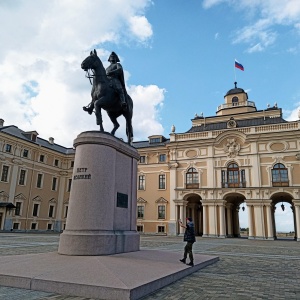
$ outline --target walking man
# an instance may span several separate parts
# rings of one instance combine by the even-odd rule
[[[184,228],[185,228],[184,239],[185,243],[186,241],[187,243],[184,249],[184,255],[183,259],[179,260],[183,263],[186,263],[187,255],[189,255],[190,262],[186,265],[192,266],[193,268],[194,264],[193,254],[192,250],[193,244],[196,240],[195,238],[194,223],[192,222],[192,218],[187,218],[186,221],[186,225],[183,224],[181,220],[178,221],[180,226]]]

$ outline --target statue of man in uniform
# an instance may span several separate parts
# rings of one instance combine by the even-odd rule
[[[111,78],[113,83],[113,87],[117,92],[119,96],[120,102],[123,108],[127,107],[126,97],[127,93],[126,89],[125,84],[123,69],[120,63],[120,61],[116,53],[112,52],[108,59],[108,60],[111,64],[106,68],[106,74],[108,78]]]

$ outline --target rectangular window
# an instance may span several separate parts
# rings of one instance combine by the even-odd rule
[[[241,178],[240,187],[246,187],[246,184],[245,171],[243,168],[241,171]]]
[[[42,184],[43,174],[38,174],[37,177],[37,188],[41,188],[42,186]]]
[[[221,172],[221,178],[222,182],[221,180],[222,186],[222,188],[227,187],[226,176],[226,172],[227,171],[223,170]]]
[[[159,205],[158,208],[158,219],[165,219],[165,205]]]
[[[23,151],[23,157],[26,158],[28,157],[28,151],[29,150],[25,149]]]
[[[143,219],[144,217],[144,206],[137,206],[137,218]]]
[[[59,165],[59,160],[57,159],[54,160],[54,165],[57,166]]]
[[[52,230],[52,224],[47,224],[47,230]]]
[[[21,170],[20,173],[19,181],[19,185],[24,185],[25,183],[26,170]]]
[[[52,179],[52,191],[55,191],[57,186],[57,179],[58,178],[54,177]]]
[[[54,206],[52,205],[49,206],[49,211],[48,215],[51,219],[53,217],[54,213]]]
[[[44,157],[45,159],[44,155],[40,155],[39,160],[40,162],[44,162]]]
[[[141,163],[145,163],[146,161],[146,157],[144,156],[140,156],[140,158],[139,162]]]
[[[16,217],[17,216],[21,215],[21,207],[22,203],[20,202],[16,202],[15,207],[16,205],[15,212]]]
[[[166,154],[160,154],[159,157],[159,162],[165,162],[166,160]]]
[[[35,216],[39,216],[38,215],[39,204],[34,204],[33,209],[33,214],[31,215]]]
[[[164,173],[163,175],[159,175],[159,189],[165,189],[166,187],[166,178]]]
[[[14,230],[18,230],[19,228],[20,223],[13,223],[13,228]]]
[[[67,192],[70,192],[71,191],[72,179],[68,179],[68,185]]]
[[[158,233],[165,233],[165,226],[158,226]]]
[[[31,226],[31,230],[36,230],[37,228],[37,223],[32,223]]]
[[[9,167],[7,166],[3,166],[2,169],[1,181],[6,182],[8,181],[8,175]]]
[[[141,190],[145,190],[145,175],[139,175],[138,189]]]
[[[137,231],[139,232],[143,232],[144,230],[143,229],[143,225],[137,225]]]
[[[161,142],[161,138],[151,138],[150,140],[150,144],[156,143],[160,143]]]
[[[71,161],[71,168],[75,167],[74,166],[74,161]]]
[[[6,144],[6,152],[11,152],[12,146],[10,144]]]
[[[67,218],[68,210],[68,206],[65,206],[65,218]]]

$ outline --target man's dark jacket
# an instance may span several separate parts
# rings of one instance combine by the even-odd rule
[[[186,226],[184,237],[184,241],[187,242],[194,243],[196,241],[195,237],[194,224],[193,222],[189,222]]]

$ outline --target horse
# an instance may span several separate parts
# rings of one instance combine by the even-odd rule
[[[100,59],[97,54],[96,50],[91,51],[89,56],[82,61],[81,66],[82,69],[87,72],[88,79],[93,78],[92,88],[91,92],[92,102],[87,106],[82,109],[92,115],[93,108],[95,108],[96,121],[97,125],[100,125],[100,131],[104,132],[101,110],[102,109],[106,110],[107,113],[114,126],[111,133],[114,137],[116,131],[120,126],[116,119],[120,116],[123,115],[126,121],[126,130],[127,140],[128,144],[131,144],[133,137],[132,119],[133,111],[133,102],[130,96],[126,94],[127,107],[122,107],[119,97],[116,91],[113,87],[113,81],[107,77],[105,69]],[[92,70],[93,75],[89,75],[89,70]]]

